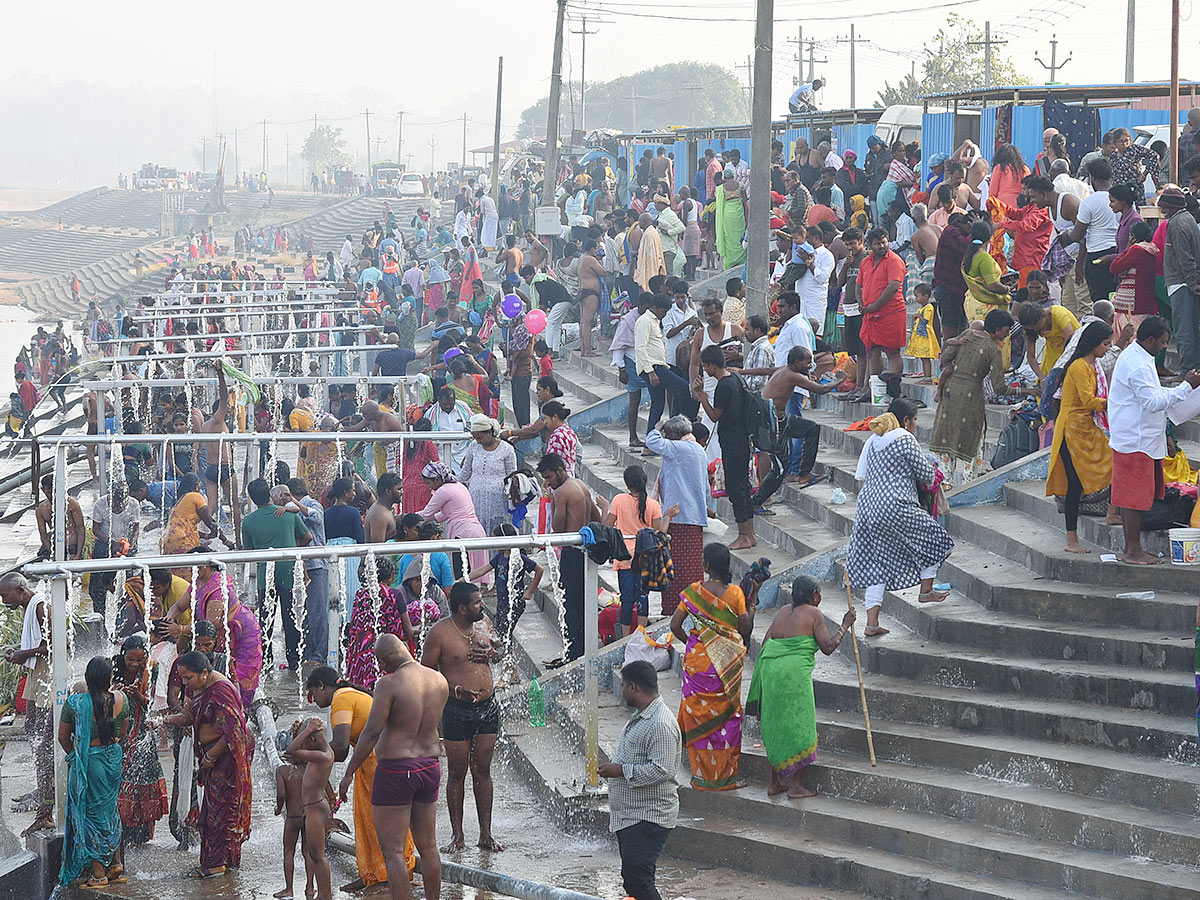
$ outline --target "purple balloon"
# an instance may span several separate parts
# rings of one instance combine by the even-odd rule
[[[516,318],[523,310],[523,304],[520,298],[512,293],[504,297],[501,306],[502,311],[507,318]]]

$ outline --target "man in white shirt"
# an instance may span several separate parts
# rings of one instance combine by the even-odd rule
[[[343,268],[349,266],[353,259],[353,246],[351,236],[347,235],[340,251],[339,257],[342,264]]]
[[[1151,507],[1153,501],[1164,496],[1163,460],[1167,450],[1165,434],[1168,408],[1189,396],[1200,384],[1200,369],[1187,372],[1181,384],[1169,389],[1161,387],[1154,357],[1165,350],[1170,336],[1169,323],[1163,317],[1150,316],[1138,326],[1137,339],[1119,357],[1113,371],[1108,402],[1111,448],[1113,452],[1112,504],[1120,508],[1125,539],[1124,562],[1137,565],[1153,565],[1162,561],[1142,550],[1140,541],[1142,514]]]
[[[668,365],[675,365],[678,346],[690,339],[693,329],[700,325],[698,313],[687,289],[686,282],[676,283],[676,279],[668,279],[664,292],[673,296],[674,302],[662,320]],[[683,289],[677,292],[670,289],[682,286]]]
[[[450,385],[445,385],[438,391],[438,400],[428,411],[426,415],[431,423],[433,431],[462,432],[470,431],[470,423],[471,413],[465,402],[457,400],[454,388]],[[452,470],[456,474],[461,471],[471,440],[456,441],[451,446]]]
[[[1069,233],[1071,241],[1083,241],[1083,250],[1076,261],[1076,277],[1083,276],[1088,286],[1091,301],[1107,299],[1116,288],[1115,278],[1107,265],[1095,263],[1103,257],[1117,254],[1116,239],[1119,222],[1117,215],[1110,206],[1108,190],[1112,182],[1111,165],[1103,158],[1090,163],[1088,170],[1094,192],[1080,201],[1074,227]],[[1059,238],[1066,244],[1066,238]]]
[[[809,83],[803,83],[799,85],[789,98],[788,104],[789,112],[794,113],[816,109],[815,92],[823,87],[824,83],[823,79],[818,78]]]
[[[649,383],[651,402],[648,423],[648,431],[655,430],[665,405],[666,391],[670,390],[676,398],[688,397],[689,393],[686,381],[673,372],[669,367],[662,322],[672,305],[670,299],[661,294],[656,294],[648,311],[639,316],[635,327],[634,354],[637,372]]]
[[[1059,159],[1051,163],[1049,170],[1054,189],[1060,194],[1072,194],[1082,200],[1091,194],[1092,188],[1085,182],[1070,175],[1070,164],[1065,160]]]
[[[808,268],[808,276],[798,280],[796,287],[801,299],[801,317],[808,320],[814,320],[818,323],[816,334],[822,336],[828,303],[828,287],[835,265],[835,259],[831,251],[824,246],[824,238],[820,228],[812,227],[807,230],[807,241],[812,247],[814,251],[801,261]]]
[[[114,484],[110,495],[101,496],[94,503],[92,517],[93,559],[105,559],[117,556],[131,556],[136,553],[140,524],[140,511],[138,502],[128,496],[133,491],[140,493],[145,490],[145,484],[139,479],[130,479],[128,487],[120,481]],[[114,573],[94,573],[89,582],[89,594],[95,611],[103,616],[106,608],[107,595],[112,589],[115,579]]]
[[[816,339],[810,323],[802,312],[802,301],[795,291],[785,291],[780,294],[777,301],[778,312],[783,323],[775,343],[775,367],[787,367],[790,350],[796,346],[802,346],[809,350],[810,356],[815,355]],[[803,402],[809,391],[797,386],[786,404],[785,411],[787,415],[802,416]],[[791,458],[796,465],[789,465],[788,475],[798,474],[803,450],[803,440],[794,437],[791,441]]]

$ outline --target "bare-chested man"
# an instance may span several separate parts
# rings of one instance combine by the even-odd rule
[[[912,206],[911,213],[916,229],[910,240],[918,265],[924,267],[926,260],[936,256],[938,242],[942,229],[928,222],[927,205],[919,203]]]
[[[348,430],[352,431],[387,432],[399,432],[407,430],[404,424],[396,414],[381,407],[377,401],[367,400],[361,406],[362,423]],[[399,440],[386,443],[386,455],[387,471],[392,471],[398,467],[402,444]]]
[[[305,821],[303,835],[306,851],[306,864],[312,864],[317,890],[317,900],[332,900],[331,875],[325,852],[326,828],[332,813],[326,795],[334,761],[334,753],[328,741],[322,718],[312,717],[306,721],[285,751],[288,760],[304,767],[301,788]]]
[[[980,209],[982,205],[981,194],[978,188],[972,188],[967,182],[967,170],[965,164],[960,160],[952,160],[946,164],[946,182],[954,193],[954,205],[961,209]]]
[[[518,274],[524,261],[524,254],[517,246],[517,240],[515,235],[509,234],[504,237],[505,248],[497,255],[497,262],[505,267],[504,272],[505,276]]]
[[[46,474],[40,482],[45,499],[38,506],[35,513],[44,559],[54,559],[53,517],[54,513],[54,474]],[[71,560],[81,559],[86,538],[84,517],[81,506],[75,498],[68,495],[66,499],[66,559]]]
[[[392,900],[411,900],[412,896],[404,855],[405,837],[410,829],[420,858],[426,900],[440,899],[441,865],[436,839],[436,801],[441,778],[438,729],[449,692],[446,679],[439,673],[415,662],[404,643],[394,634],[383,634],[376,640],[375,655],[385,673],[375,685],[372,707],[339,787],[339,796],[345,801],[354,773],[374,750],[377,762],[372,794],[372,803],[376,829],[387,867]]]
[[[787,358],[787,365],[776,369],[769,377],[762,389],[762,398],[773,403],[779,434],[790,441],[783,446],[790,446],[792,465],[784,466],[787,471],[797,470],[783,479],[785,483],[797,484],[803,489],[821,481],[824,477],[813,474],[816,461],[820,434],[820,424],[799,414],[789,416],[786,411],[787,403],[797,388],[803,388],[813,394],[824,394],[833,390],[837,385],[817,383],[811,376],[812,354],[805,346],[798,345],[791,348]],[[800,458],[795,460],[796,452]]]
[[[401,477],[388,471],[378,478],[376,487],[377,499],[368,510],[364,521],[365,543],[381,543],[396,537],[395,515],[392,508],[401,501],[400,493]]]
[[[546,453],[538,463],[538,472],[552,492],[551,508],[553,533],[576,533],[591,522],[600,520],[601,516],[593,495],[582,480],[568,475],[562,458],[557,453]],[[560,581],[564,595],[567,650],[565,656],[545,663],[547,668],[556,668],[581,657],[584,652],[584,602],[597,602],[595,597],[589,599],[584,596],[584,550],[580,547],[563,547],[560,556]]]
[[[525,234],[529,255],[527,262],[535,268],[538,272],[544,271],[549,262],[549,252],[546,247],[538,238],[533,229],[528,229]]]
[[[460,580],[451,588],[448,600],[451,616],[436,623],[427,635],[421,661],[423,665],[441,672],[448,682],[450,693],[442,718],[442,730],[448,767],[446,794],[452,829],[452,841],[441,850],[449,854],[465,848],[463,821],[466,774],[470,769],[480,830],[479,847],[491,851],[503,849],[491,834],[493,786],[490,768],[501,720],[500,708],[494,696],[493,678],[489,663],[499,661],[501,647],[486,622],[479,586]]]
[[[86,431],[87,435],[98,435],[98,397],[96,391],[89,391],[83,397],[82,404],[87,424]],[[97,456],[96,445],[90,443],[86,448],[86,452],[91,479],[97,478]]]
[[[955,151],[951,158],[962,162],[966,169],[966,182],[972,191],[978,192],[982,182],[990,173],[990,168],[979,147],[968,138]]]
[[[231,507],[234,523],[236,544],[241,545],[241,512],[236,475],[233,463],[232,443],[219,443],[219,451],[209,451],[207,457],[210,461],[204,474],[207,490],[207,504],[209,513],[215,521],[219,521],[219,513],[222,494]],[[193,431],[197,433],[218,434],[230,432],[227,421],[229,411],[229,393],[223,366],[218,362],[215,367],[218,384],[218,397],[211,416],[201,422],[202,414],[198,408],[193,410]],[[215,462],[211,461],[218,455]]]
[[[581,332],[581,355],[585,357],[594,357],[600,355],[592,349],[592,325],[600,302],[604,279],[607,273],[599,258],[600,248],[596,239],[588,239],[584,244],[578,267]]]

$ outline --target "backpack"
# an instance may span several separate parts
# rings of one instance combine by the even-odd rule
[[[1023,458],[1039,449],[1039,438],[1037,429],[1033,428],[1022,418],[1018,417],[1009,422],[1000,434],[991,462],[992,468],[997,469]]]
[[[775,446],[775,420],[771,403],[762,398],[760,394],[751,390],[740,375],[735,375],[746,397],[746,426],[753,449],[766,452],[772,451]]]
[[[674,571],[670,548],[670,535],[647,527],[639,530],[635,540],[634,567],[639,571],[642,578],[642,590],[647,591],[666,591],[674,579]]]

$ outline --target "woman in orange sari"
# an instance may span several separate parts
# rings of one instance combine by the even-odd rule
[[[745,785],[738,778],[743,713],[740,694],[746,647],[753,629],[755,606],[748,607],[742,589],[733,583],[729,547],[713,542],[704,547],[703,562],[706,580],[691,585],[681,594],[681,602],[671,618],[671,632],[684,643],[682,698],[678,719],[689,756],[693,787],[700,790],[731,790]],[[684,632],[684,620],[691,615],[691,632]]]

